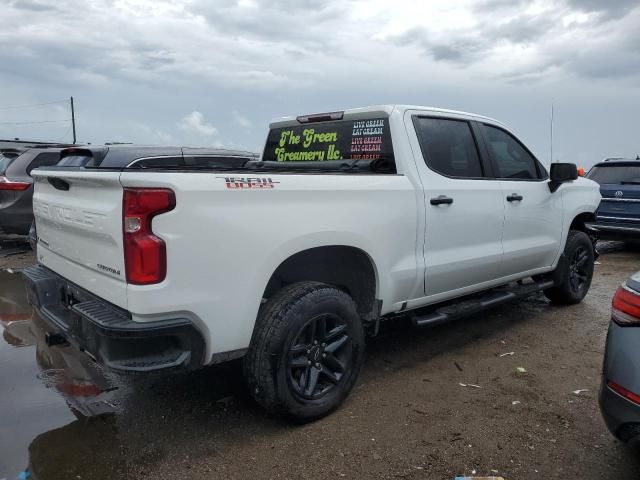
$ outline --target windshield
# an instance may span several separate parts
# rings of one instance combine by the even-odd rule
[[[640,183],[640,165],[635,165],[621,164],[619,165],[606,165],[593,167],[586,177],[600,184],[609,184]]]
[[[12,161],[13,159],[8,158],[2,155],[0,155],[0,175],[4,174],[7,168]]]

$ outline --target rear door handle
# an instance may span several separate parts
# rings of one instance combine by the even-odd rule
[[[444,195],[439,195],[441,196],[435,197],[430,199],[430,204],[435,206],[444,204],[449,205],[453,203],[453,199]]]
[[[521,201],[523,200],[523,196],[515,193],[511,194],[506,197],[507,201],[512,202],[517,201]]]

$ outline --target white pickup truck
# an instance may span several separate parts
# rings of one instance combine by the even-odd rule
[[[366,334],[376,334],[380,321],[407,315],[418,325],[435,324],[541,290],[556,304],[579,303],[590,288],[595,252],[585,223],[592,222],[601,197],[597,183],[579,177],[574,164],[552,164],[550,173],[504,125],[485,116],[414,106],[378,106],[272,121],[262,158],[202,159],[198,151],[178,148],[172,151],[122,146],[75,148],[62,151],[62,166],[35,170],[34,209],[38,234],[37,265],[25,270],[30,299],[51,327],[50,343],[70,342],[109,368],[130,372],[191,369],[243,356],[247,383],[256,400],[269,409],[302,421],[320,417],[335,409],[352,389],[363,362]]]

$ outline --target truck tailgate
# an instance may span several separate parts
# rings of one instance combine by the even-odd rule
[[[38,238],[38,261],[72,282],[122,308],[127,307],[127,289],[123,250],[122,207],[123,188],[120,183],[120,171],[85,171],[53,170],[43,171],[35,170],[33,174],[35,186],[33,205]]]

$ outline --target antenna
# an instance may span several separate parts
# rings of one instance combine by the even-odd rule
[[[70,98],[70,104],[72,119],[73,140],[73,144],[76,144],[76,132],[75,119],[74,100],[72,96]]]
[[[550,127],[550,163],[553,163],[553,132],[554,112],[554,108],[553,99],[551,105]]]

